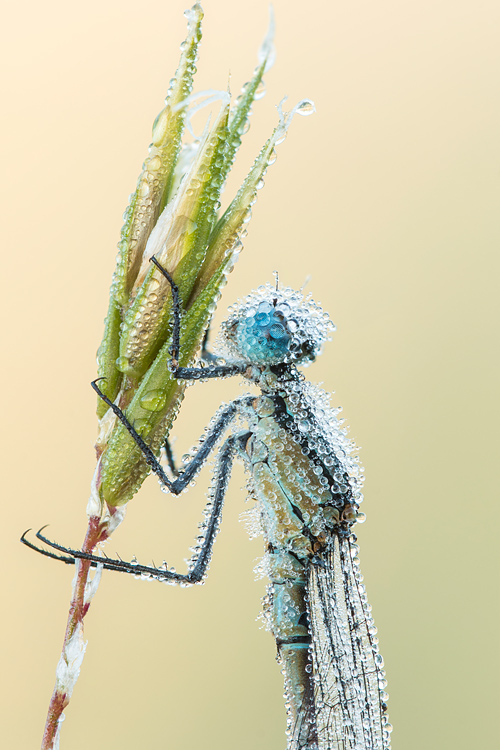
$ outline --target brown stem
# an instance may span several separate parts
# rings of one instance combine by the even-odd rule
[[[71,647],[70,643],[79,626],[83,627],[83,620],[90,606],[90,601],[85,601],[85,595],[86,585],[89,581],[90,561],[80,559],[75,580],[65,636],[62,650],[61,659],[68,663],[68,652]],[[61,682],[58,669],[56,684],[49,706],[42,744],[42,750],[52,750],[56,745],[62,714],[70,699],[72,687],[61,689]],[[104,541],[108,536],[108,523],[97,516],[90,516],[88,527],[82,549],[86,553],[92,554],[97,544]]]

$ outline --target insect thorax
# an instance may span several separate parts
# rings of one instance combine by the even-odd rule
[[[267,542],[272,548],[287,551],[304,561],[318,555],[329,546],[333,534],[345,536],[356,519],[357,509],[362,498],[358,488],[357,461],[349,458],[352,447],[328,403],[327,395],[317,387],[307,382],[292,364],[260,368],[260,375],[251,377],[262,389],[262,395],[255,399],[247,414],[249,429],[242,454],[246,466],[250,473],[250,493],[260,503],[262,528]]]

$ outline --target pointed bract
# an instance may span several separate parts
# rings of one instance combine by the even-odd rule
[[[198,46],[201,39],[201,23],[204,13],[198,3],[186,13],[188,20],[188,35],[181,47],[182,51],[179,65],[166,97],[166,105],[157,117],[153,126],[153,139],[134,193],[126,210],[118,250],[117,262],[110,293],[110,301],[103,339],[98,352],[98,376],[106,378],[105,390],[112,399],[118,392],[122,375],[115,364],[119,354],[119,333],[124,311],[128,304],[130,292],[139,268],[146,243],[159,215],[169,198],[174,178],[175,167],[181,144],[185,115],[185,109],[179,106],[189,95],[192,89]],[[98,404],[98,416],[102,416],[105,410],[101,400]]]

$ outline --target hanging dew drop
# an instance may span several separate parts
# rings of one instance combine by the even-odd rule
[[[315,112],[315,105],[311,100],[305,99],[297,105],[296,111],[298,115],[305,116],[309,116]]]

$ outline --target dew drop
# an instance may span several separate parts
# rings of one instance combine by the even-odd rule
[[[164,137],[166,133],[168,122],[168,112],[166,107],[158,115],[154,122],[152,136],[154,145],[159,145]]]
[[[144,395],[140,400],[141,407],[148,411],[158,411],[162,409],[165,405],[166,399],[165,393],[159,390],[151,390]]]
[[[151,426],[147,419],[136,419],[134,422],[134,427],[137,432],[143,437],[147,435],[151,430]]]
[[[265,84],[263,80],[262,79],[259,83],[255,92],[254,99],[257,100],[261,99],[265,94],[266,92],[266,88]]]
[[[315,104],[310,100],[306,99],[298,104],[297,109],[297,114],[304,116],[309,116],[315,112]]]
[[[140,198],[145,198],[149,195],[150,189],[149,185],[146,179],[142,179],[140,183],[138,189],[138,194]]]
[[[129,370],[130,364],[129,358],[125,356],[121,356],[117,358],[116,362],[116,366],[118,370],[122,372],[126,372]]]
[[[154,172],[158,171],[161,166],[161,161],[160,157],[156,155],[151,158],[147,161],[147,165],[146,165],[149,172]]]

